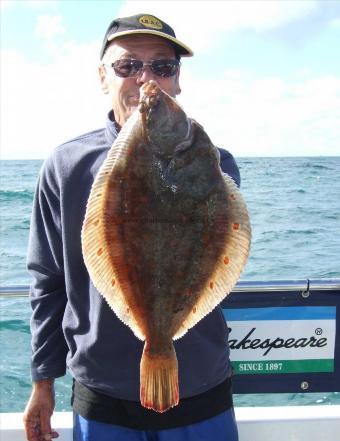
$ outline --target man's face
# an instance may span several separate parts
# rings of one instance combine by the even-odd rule
[[[129,58],[141,60],[146,63],[156,59],[175,59],[175,52],[173,47],[162,38],[152,35],[130,35],[118,39],[113,42],[107,50],[102,63],[107,66],[100,66],[99,72],[104,93],[110,93],[112,100],[112,107],[116,121],[121,127],[139,104],[139,90],[142,85],[149,80],[153,80],[157,82],[160,88],[173,97],[180,93],[179,80],[179,72],[175,75],[171,77],[160,77],[156,75],[151,71],[150,66],[145,66],[137,77],[129,78],[123,78],[116,75],[111,65],[116,60]]]

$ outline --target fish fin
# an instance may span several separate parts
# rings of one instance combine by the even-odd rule
[[[234,182],[229,176],[224,174],[223,176],[226,189],[229,207],[228,223],[227,227],[230,234],[226,239],[225,246],[215,267],[213,273],[202,290],[202,294],[192,309],[175,334],[173,338],[177,339],[181,337],[191,328],[214,309],[233,289],[246,263],[249,254],[251,241],[251,227],[247,207],[241,193]]]
[[[140,398],[142,406],[160,413],[162,413],[177,405],[179,401],[178,372],[178,362],[173,344],[169,341],[170,348],[166,354],[153,354],[149,351],[148,342],[146,341],[143,352],[140,365]]]
[[[131,132],[131,126],[136,123],[136,116],[131,116],[129,120],[121,131],[122,137],[119,136],[110,150],[97,175],[93,184],[87,204],[86,212],[82,228],[81,238],[83,258],[91,279],[94,285],[104,298],[120,320],[128,326],[139,339],[144,340],[145,337],[133,314],[127,303],[118,279],[118,277],[113,260],[118,257],[122,261],[123,250],[118,241],[113,244],[108,243],[106,236],[106,228],[105,221],[106,217],[105,208],[105,203],[108,197],[116,198],[113,202],[117,201],[118,196],[108,192],[113,167],[119,162],[120,158],[124,158],[124,151],[130,143],[130,140],[124,141],[124,135],[123,131]]]

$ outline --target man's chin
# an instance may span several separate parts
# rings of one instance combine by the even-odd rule
[[[130,108],[133,108],[134,111],[137,106],[138,106],[139,102],[139,97],[137,97],[135,98],[130,100]]]
[[[131,115],[137,108],[139,104],[139,100],[135,100],[137,101],[130,103],[128,114],[128,116],[132,116]]]
[[[134,112],[137,108],[138,106],[138,102],[134,105],[131,104],[131,102],[128,108],[127,108],[124,114],[123,118],[120,122],[120,124],[121,126],[125,124],[125,123]]]

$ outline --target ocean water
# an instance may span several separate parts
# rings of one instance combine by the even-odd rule
[[[237,158],[242,178],[241,188],[249,208],[253,232],[253,239],[250,259],[242,275],[241,280],[301,279],[340,277],[340,157],[288,157],[284,158]],[[19,160],[15,161],[0,161],[0,286],[24,284],[28,285],[30,281],[25,264],[32,201],[38,174],[42,161]],[[1,350],[0,373],[0,412],[22,412],[30,391],[29,359],[30,353],[29,316],[30,312],[28,297],[1,297],[0,338]],[[236,395],[235,402],[236,406],[267,405],[340,404],[340,393],[314,394],[276,394]],[[70,376],[57,380],[56,386],[57,410],[70,410]]]

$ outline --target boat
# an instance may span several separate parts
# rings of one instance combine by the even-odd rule
[[[234,372],[233,389],[236,394],[263,393],[340,392],[340,279],[329,279],[282,280],[268,281],[240,281],[235,287],[232,294],[225,299],[221,305],[229,327],[229,343]],[[239,430],[239,441],[337,441],[340,431],[340,405],[280,406],[267,406],[264,399],[263,406],[245,407],[234,407]],[[1,413],[0,418],[0,439],[4,441],[21,441],[25,440],[21,413]],[[60,434],[59,441],[72,441],[72,412],[54,412],[52,425]],[[28,296],[28,286],[10,286],[0,288],[0,296]]]

